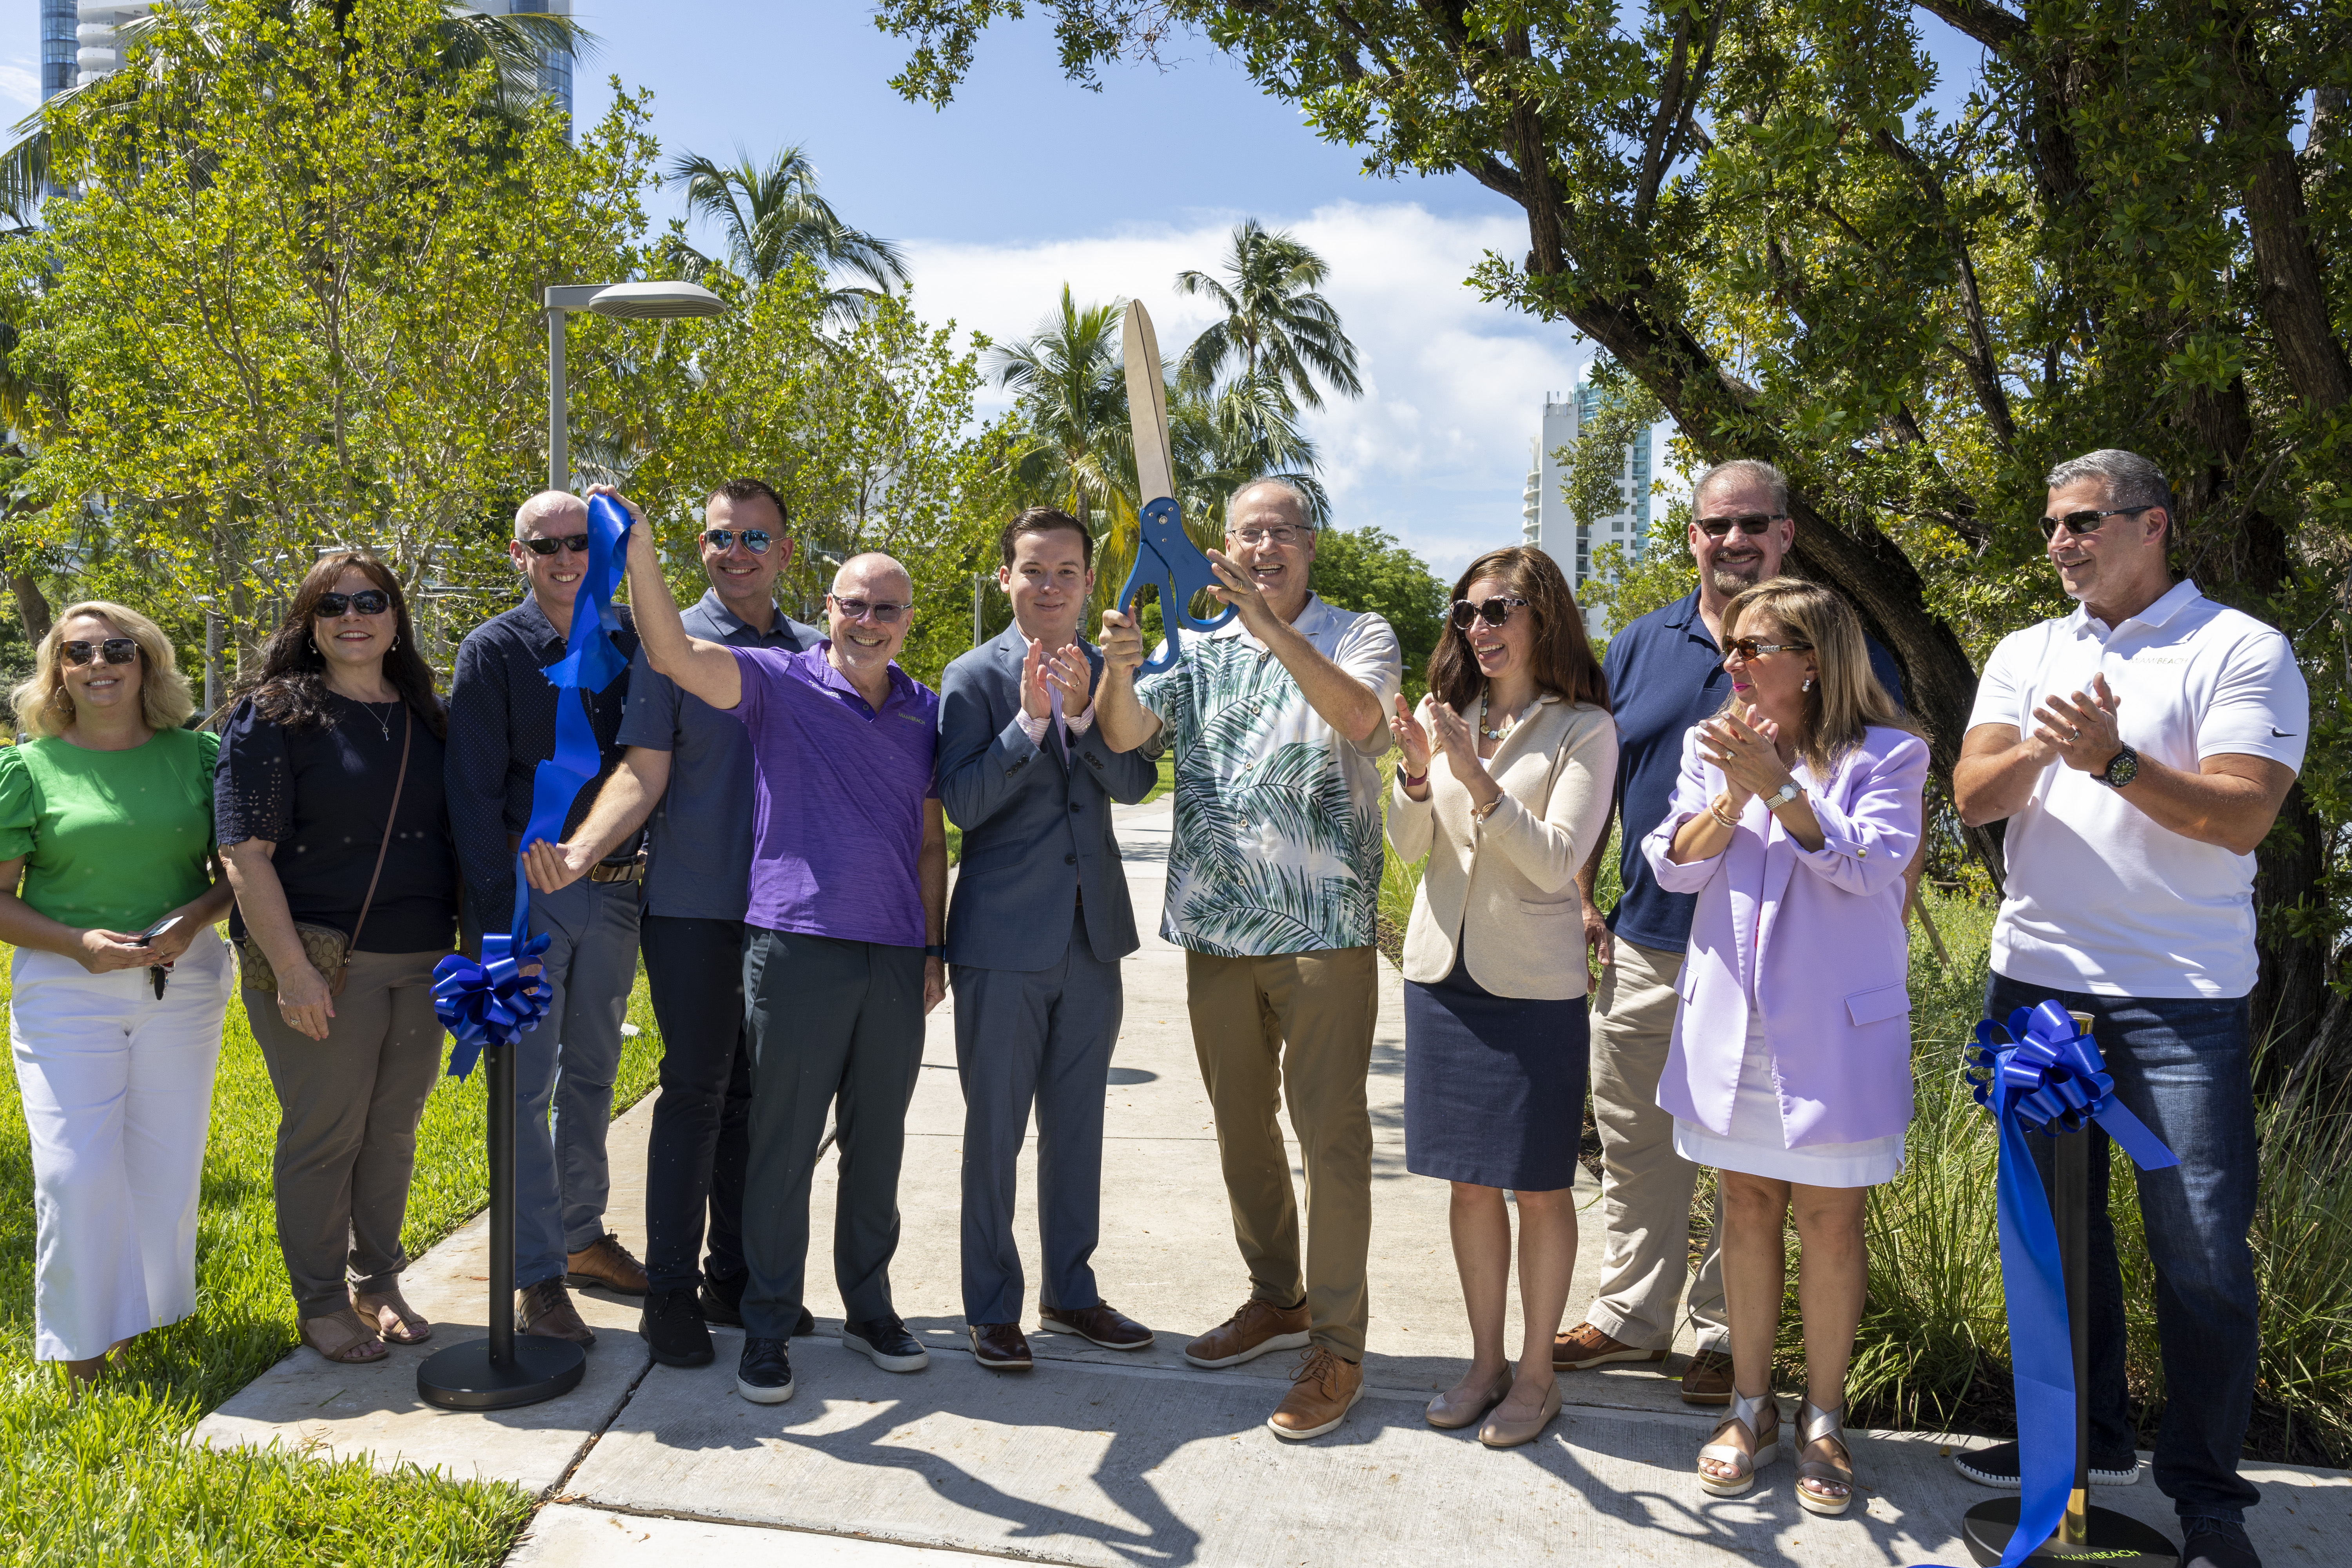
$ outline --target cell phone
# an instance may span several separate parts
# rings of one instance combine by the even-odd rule
[[[156,937],[166,932],[180,923],[183,916],[173,915],[165,918],[141,933],[138,940],[143,946]]]

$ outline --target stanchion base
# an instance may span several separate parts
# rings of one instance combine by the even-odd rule
[[[2132,1517],[2095,1506],[2087,1510],[2085,1542],[2068,1545],[2054,1537],[2028,1554],[2027,1563],[2093,1562],[2125,1568],[2178,1568],[2179,1551],[2161,1531]],[[1963,1520],[1963,1538],[1975,1563],[1985,1567],[2000,1563],[2014,1532],[2021,1509],[2021,1499],[2013,1497],[1986,1501],[1969,1510]]]
[[[437,1407],[468,1410],[499,1410],[531,1405],[558,1397],[577,1386],[584,1377],[585,1353],[578,1344],[545,1337],[519,1334],[513,1340],[513,1359],[503,1367],[491,1363],[488,1339],[453,1345],[430,1356],[417,1369],[419,1397]]]

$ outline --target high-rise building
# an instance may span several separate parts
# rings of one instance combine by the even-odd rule
[[[76,63],[78,82],[85,84],[111,74],[122,65],[122,47],[116,32],[121,25],[151,14],[154,6],[146,0],[82,0],[78,8]]]
[[[540,89],[554,100],[568,117],[572,115],[573,105],[572,61],[569,56],[554,55],[543,59],[540,73]],[[549,15],[570,16],[572,13],[572,0],[466,0],[470,8],[486,16]]]
[[[43,101],[76,85],[79,15],[77,0],[41,0],[41,97]]]
[[[1588,527],[1576,524],[1564,493],[1569,468],[1562,449],[1574,447],[1585,425],[1598,414],[1599,392],[1589,384],[1564,399],[1547,395],[1523,498],[1523,540],[1548,552],[1562,567],[1580,594],[1595,569],[1594,562],[1599,547],[1611,542],[1623,545],[1628,560],[1640,557],[1649,527],[1652,473],[1652,436],[1647,429],[1617,458],[1620,508],[1593,520]],[[1588,628],[1597,637],[1604,629],[1588,614]]]

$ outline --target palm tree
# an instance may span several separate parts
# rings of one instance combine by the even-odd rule
[[[819,192],[819,174],[800,145],[784,146],[762,166],[740,149],[734,164],[723,165],[703,154],[685,153],[675,159],[667,178],[686,185],[689,211],[719,223],[725,236],[727,265],[755,286],[764,284],[796,258],[804,258],[828,271],[845,269],[867,281],[830,290],[827,316],[838,320],[863,313],[875,300],[906,286],[909,277],[901,251],[892,243],[847,225]],[[680,244],[673,254],[689,276],[696,275],[713,259]]]
[[[477,12],[464,0],[439,0],[441,16],[435,26],[435,45],[442,70],[452,79],[488,62],[495,68],[495,82],[483,110],[496,119],[516,122],[540,94],[540,68],[550,58],[580,58],[594,42],[593,36],[567,16],[546,14],[486,15]],[[84,95],[102,91],[137,93],[147,80],[170,73],[184,89],[191,79],[201,87],[229,41],[206,14],[203,0],[187,0],[173,9],[194,21],[196,58],[150,58],[95,80],[62,90],[12,127],[19,138],[0,153],[0,215],[27,227],[47,187],[55,153],[47,111],[69,105]],[[157,12],[120,24],[115,37],[126,47],[156,32],[169,18]],[[345,7],[342,0],[289,0],[293,5]]]
[[[990,348],[982,370],[992,382],[1014,393],[1028,446],[1016,460],[1022,478],[1040,501],[1062,508],[1109,544],[1107,535],[1122,515],[1130,530],[1135,510],[1132,444],[1121,351],[1125,300],[1078,307],[1066,281],[1056,310],[1045,317],[1030,337]]]
[[[1239,380],[1265,381],[1284,398],[1318,410],[1323,405],[1318,378],[1351,399],[1362,396],[1355,348],[1342,329],[1338,312],[1319,291],[1329,268],[1317,253],[1286,231],[1268,231],[1254,217],[1236,225],[1222,270],[1224,282],[1198,270],[1181,270],[1174,280],[1180,293],[1209,297],[1225,314],[1191,343],[1178,363],[1178,380],[1189,388],[1206,392],[1233,365]]]

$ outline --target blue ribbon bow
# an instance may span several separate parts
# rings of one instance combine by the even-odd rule
[[[610,638],[621,623],[610,601],[625,573],[625,540],[632,522],[625,510],[607,496],[597,495],[588,500],[589,565],[575,596],[564,655],[542,672],[558,692],[555,755],[539,763],[534,774],[530,819],[517,851],[510,926],[506,933],[485,932],[479,963],[453,953],[436,963],[433,989],[436,1016],[453,1038],[448,1074],[467,1078],[483,1047],[510,1046],[538,1025],[551,1005],[552,988],[542,973],[525,977],[520,970],[547,951],[551,938],[529,935],[529,889],[522,850],[537,840],[559,841],[577,795],[600,771],[601,754],[587,699],[626,671],[628,662]]]
[[[2073,1488],[2076,1406],[2072,1333],[2054,1219],[2024,1137],[2029,1131],[2054,1136],[2096,1123],[2144,1170],[2174,1166],[2179,1159],[2130,1110],[2112,1097],[2113,1081],[2095,1044],[2055,1001],[2046,1000],[2032,1009],[2016,1009],[2003,1030],[1990,1018],[1979,1021],[1967,1056],[1974,1099],[1992,1112],[2000,1137],[1997,1213],[2010,1330],[2021,1464],[2021,1497],[2020,1521],[2000,1561],[2000,1568],[2014,1568],[2057,1530]]]

